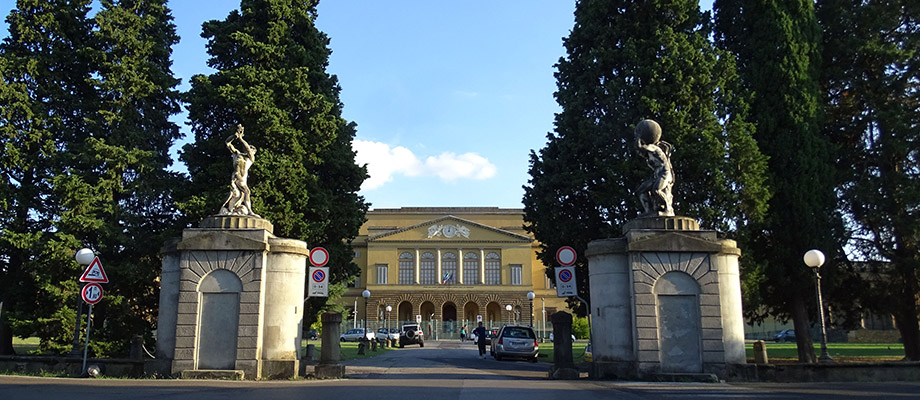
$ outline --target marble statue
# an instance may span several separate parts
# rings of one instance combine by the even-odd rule
[[[635,133],[638,153],[645,161],[648,166],[653,172],[651,176],[643,182],[637,189],[641,203],[644,209],[644,215],[667,216],[674,216],[672,204],[672,189],[674,182],[674,176],[670,159],[670,155],[673,148],[671,144],[661,140],[661,128],[657,122],[648,119],[640,122],[635,129]]]
[[[244,129],[242,125],[238,124],[235,133],[226,139],[226,147],[230,150],[233,164],[233,169],[230,187],[231,188],[229,196],[219,211],[218,215],[236,215],[251,216],[261,218],[252,211],[250,192],[247,183],[249,169],[253,163],[255,158],[256,148],[250,145],[243,139],[244,133]],[[238,150],[232,143],[238,141],[243,151]]]

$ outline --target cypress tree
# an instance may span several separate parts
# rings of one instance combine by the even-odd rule
[[[663,139],[674,145],[672,163],[675,171],[674,206],[677,214],[695,217],[707,228],[737,233],[762,216],[769,193],[762,179],[766,162],[752,138],[751,126],[746,120],[746,101],[737,90],[737,78],[732,57],[710,45],[709,13],[701,13],[696,2],[678,1],[619,1],[579,0],[576,5],[574,28],[564,42],[567,54],[557,65],[557,101],[563,110],[555,117],[555,132],[548,134],[546,147],[530,154],[530,178],[524,197],[526,229],[542,244],[538,256],[546,265],[553,265],[555,252],[561,245],[571,245],[580,253],[577,263],[580,294],[588,299],[586,259],[582,256],[589,241],[619,235],[622,224],[640,215],[640,206],[635,190],[650,172],[635,154],[634,126],[645,118],[657,120],[663,129]]]
[[[244,125],[247,140],[259,150],[249,176],[254,210],[275,225],[275,235],[305,240],[311,248],[321,246],[330,251],[331,282],[338,285],[338,291],[358,273],[358,266],[352,262],[351,241],[357,234],[368,205],[357,193],[367,175],[365,168],[355,164],[351,143],[357,126],[342,119],[337,78],[326,72],[330,53],[328,37],[314,26],[317,1],[243,0],[239,11],[233,11],[223,21],[208,21],[203,26],[203,37],[208,38],[209,65],[219,71],[208,76],[195,75],[189,94],[189,114],[196,141],[184,147],[181,158],[188,166],[194,191],[187,194],[182,206],[193,220],[216,213],[226,196],[230,166],[224,141],[237,123]],[[325,304],[325,299],[312,299],[305,307],[305,328]]]
[[[759,281],[758,294],[747,294],[747,300],[758,295],[760,304],[747,303],[745,312],[756,320],[767,314],[792,319],[797,332],[809,332],[809,313],[815,313],[814,277],[802,261],[803,254],[813,247],[825,251],[829,260],[822,269],[822,275],[832,280],[837,264],[844,260],[840,238],[840,218],[835,212],[835,177],[832,147],[820,132],[821,104],[818,76],[820,65],[820,30],[815,15],[813,2],[805,0],[765,1],[715,0],[717,41],[737,56],[739,68],[746,89],[753,93],[750,116],[756,127],[755,137],[762,150],[769,158],[769,182],[774,192],[765,221],[753,231],[748,250],[751,255],[745,274]],[[796,335],[800,362],[814,362],[815,358],[811,335]]]
[[[64,350],[59,345],[69,342],[73,334],[80,268],[73,259],[73,252],[80,244],[75,238],[59,230],[55,223],[66,211],[56,193],[64,189],[57,179],[64,169],[62,154],[70,150],[75,137],[87,134],[86,120],[90,113],[84,106],[84,99],[94,97],[94,88],[87,82],[90,76],[91,22],[87,17],[90,0],[63,0],[51,1],[19,0],[7,19],[10,34],[0,45],[0,139],[0,175],[0,191],[4,200],[0,204],[0,320],[0,354],[12,354],[12,335],[39,335],[43,349]]]
[[[903,340],[906,359],[920,361],[920,328],[918,324],[918,297],[920,293],[920,219],[916,211],[920,205],[920,180],[917,176],[917,155],[920,138],[920,22],[920,3],[905,0],[881,1],[823,0],[817,3],[818,15],[824,30],[823,82],[827,114],[826,132],[842,151],[836,162],[843,175],[840,186],[842,208],[851,221],[850,244],[855,250],[855,255],[864,261],[862,290],[873,294],[861,304],[869,311],[893,315]]]
[[[94,308],[93,351],[100,356],[125,354],[132,335],[149,333],[156,310],[156,279],[159,269],[158,247],[174,226],[175,213],[170,188],[177,186],[178,176],[165,171],[171,162],[167,150],[179,135],[177,127],[167,119],[178,111],[177,81],[170,72],[170,46],[179,41],[163,0],[104,0],[95,18],[87,18],[89,1],[21,2],[9,18],[12,33],[0,49],[4,77],[2,95],[9,102],[0,125],[3,132],[5,172],[4,190],[12,200],[4,210],[4,253],[9,254],[1,293],[28,300],[20,303],[10,302],[9,320],[16,334],[40,336],[42,349],[59,352],[69,350],[74,327],[75,303],[79,288],[77,280],[83,268],[72,259],[76,249],[84,246],[96,250],[110,278],[103,301]]]

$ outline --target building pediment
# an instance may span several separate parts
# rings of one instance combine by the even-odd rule
[[[448,215],[443,217],[373,235],[368,238],[368,242],[442,242],[446,243],[467,242],[507,242],[526,243],[533,242],[532,238],[490,226]]]

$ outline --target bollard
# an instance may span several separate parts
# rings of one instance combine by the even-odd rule
[[[754,363],[757,364],[768,364],[768,359],[767,352],[765,342],[762,340],[758,340],[753,343]]]
[[[360,339],[358,342],[358,346],[357,355],[365,355],[366,353],[367,343],[367,339]]]
[[[377,346],[378,344],[376,340],[372,340],[371,342],[370,340],[371,346],[371,351],[376,352],[377,350]]]

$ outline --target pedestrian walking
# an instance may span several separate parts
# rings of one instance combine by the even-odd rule
[[[460,339],[462,343],[466,338],[467,328],[467,327],[465,324],[461,329],[460,332]]]
[[[485,353],[486,337],[486,330],[484,327],[482,322],[479,322],[478,326],[473,332],[477,339],[477,343],[478,345],[480,358],[486,359]]]

